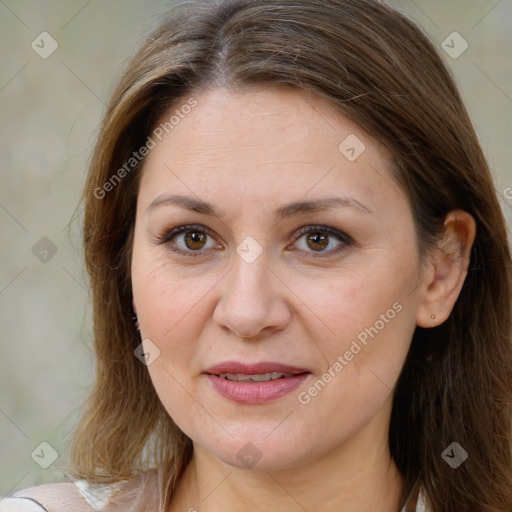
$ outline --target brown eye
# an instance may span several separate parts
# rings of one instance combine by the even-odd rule
[[[222,246],[216,242],[215,238],[211,235],[208,229],[199,225],[186,225],[173,229],[159,237],[156,242],[160,245],[164,245],[174,252],[180,254],[188,256],[198,256],[203,255],[210,249],[222,249]]]
[[[207,239],[207,235],[202,232],[193,231],[189,231],[185,233],[184,241],[187,248],[193,250],[199,250],[203,248],[206,243]]]
[[[308,226],[299,230],[296,237],[295,247],[308,256],[316,257],[333,255],[346,249],[353,243],[352,238],[340,231],[326,226]]]
[[[309,247],[315,251],[320,251],[324,249],[328,246],[329,242],[329,237],[324,234],[320,232],[310,233],[307,237],[307,243]]]

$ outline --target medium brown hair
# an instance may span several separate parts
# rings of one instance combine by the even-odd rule
[[[138,186],[143,160],[106,191],[104,186],[145,142],[164,112],[177,103],[209,87],[286,86],[318,95],[385,145],[393,158],[392,173],[410,201],[422,255],[439,240],[446,214],[453,209],[463,209],[473,216],[478,227],[467,278],[450,317],[441,325],[431,329],[417,328],[395,392],[389,436],[390,452],[404,478],[404,496],[420,485],[433,512],[509,512],[512,508],[512,439],[511,260],[505,224],[488,166],[457,88],[433,45],[412,22],[383,3],[372,0],[230,0],[217,2],[193,1],[176,8],[152,34],[128,66],[108,105],[92,157],[84,197],[85,209],[84,232],[86,265],[90,276],[94,310],[94,341],[97,358],[96,379],[87,407],[73,437],[72,458],[74,476],[102,483],[128,478],[154,467],[165,467],[171,478],[171,491],[192,456],[192,442],[172,421],[158,398],[146,368],[132,353],[141,340],[132,323],[130,261]],[[455,440],[470,454],[464,464],[453,470],[440,455]]]

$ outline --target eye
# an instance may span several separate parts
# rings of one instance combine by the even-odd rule
[[[223,249],[213,238],[205,227],[198,225],[186,225],[171,230],[157,239],[157,243],[160,245],[166,244],[172,251],[189,256],[198,256],[210,249]]]
[[[330,256],[343,250],[348,246],[352,244],[352,240],[349,236],[342,232],[326,226],[307,226],[298,231],[295,236],[298,236],[298,241],[294,244],[301,250],[305,252],[309,252],[312,257]]]

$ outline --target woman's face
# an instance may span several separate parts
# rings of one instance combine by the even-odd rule
[[[387,151],[358,126],[337,114],[323,100],[290,90],[262,89],[235,93],[218,88],[184,99],[162,120],[166,123],[177,109],[179,116],[158,132],[144,166],[138,198],[132,265],[133,295],[145,350],[152,355],[148,369],[158,395],[172,419],[196,444],[230,465],[273,469],[297,467],[358,443],[386,443],[393,391],[416,327],[416,316],[421,299],[420,264],[412,213],[406,197],[391,176]]]

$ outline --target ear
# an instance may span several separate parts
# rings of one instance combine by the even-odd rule
[[[425,271],[425,279],[422,284],[423,295],[417,312],[416,323],[421,327],[434,327],[443,323],[449,316],[459,295],[466,277],[470,260],[470,255],[476,232],[476,222],[470,214],[461,210],[452,210],[445,218],[443,236],[437,247],[431,253]]]

